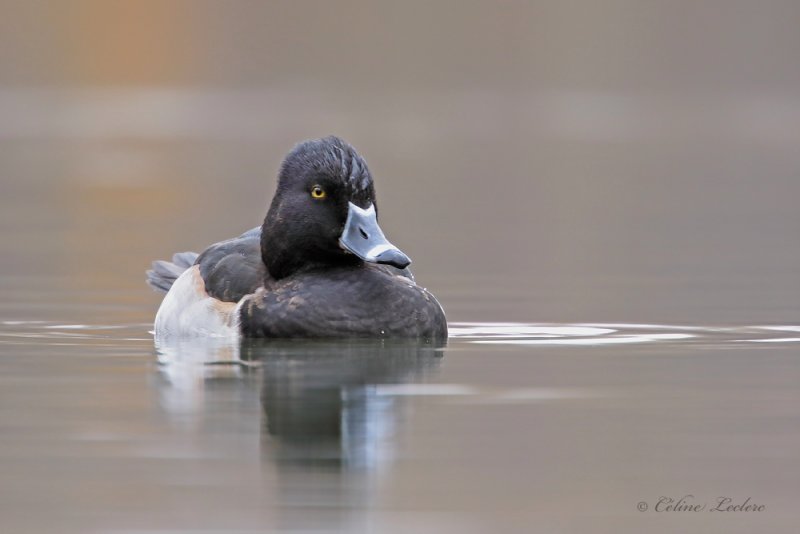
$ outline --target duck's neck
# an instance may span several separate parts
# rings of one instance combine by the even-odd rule
[[[287,233],[283,227],[284,221],[277,217],[272,217],[268,214],[262,226],[261,241],[261,255],[269,276],[276,281],[295,274],[338,266],[358,265],[362,261],[354,255],[325,251],[286,239]]]

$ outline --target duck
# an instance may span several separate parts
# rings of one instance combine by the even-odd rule
[[[147,272],[147,282],[153,289],[166,293],[154,319],[154,332],[157,340],[203,336],[245,338],[399,338],[438,341],[447,339],[447,325],[444,310],[432,293],[417,283],[409,268],[411,259],[387,239],[378,223],[378,210],[372,176],[366,162],[351,145],[337,136],[299,142],[286,156],[279,168],[276,190],[262,224],[234,238],[211,245],[201,253],[183,252],[173,255],[172,261],[156,260]]]

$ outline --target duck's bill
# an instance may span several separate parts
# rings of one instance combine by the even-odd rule
[[[374,204],[365,210],[349,202],[347,219],[339,241],[342,248],[354,254],[363,260],[368,262],[391,265],[400,269],[407,267],[411,262],[410,258],[387,240],[378,224]]]

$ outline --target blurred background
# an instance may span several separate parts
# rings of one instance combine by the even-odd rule
[[[11,532],[479,532],[790,532],[797,524],[800,435],[800,369],[797,363],[800,298],[800,3],[790,0],[295,1],[117,0],[0,0],[0,530]],[[383,230],[412,260],[416,278],[443,302],[453,334],[446,351],[393,346],[261,347],[240,362],[239,346],[198,342],[155,352],[149,329],[161,298],[144,284],[150,261],[202,248],[260,224],[274,191],[277,166],[296,142],[331,134],[346,138],[367,159],[376,182]],[[704,501],[723,495],[768,506],[762,514],[669,515],[637,512],[636,503],[688,494]]]
[[[124,290],[147,317],[159,302],[144,286],[142,273],[152,259],[168,257],[174,250],[197,250],[259,224],[273,192],[277,167],[285,153],[301,139],[333,134],[346,138],[367,158],[376,181],[386,233],[413,257],[418,278],[444,300],[451,319],[549,321],[643,320],[668,322],[727,323],[783,321],[800,312],[800,150],[800,31],[800,6],[791,1],[413,2],[3,1],[0,23],[0,241],[5,294],[38,275],[66,286],[113,292]]]

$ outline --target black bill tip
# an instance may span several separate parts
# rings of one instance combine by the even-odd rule
[[[411,259],[397,248],[392,248],[380,253],[376,256],[374,261],[377,263],[390,265],[399,269],[404,269],[411,263]]]

